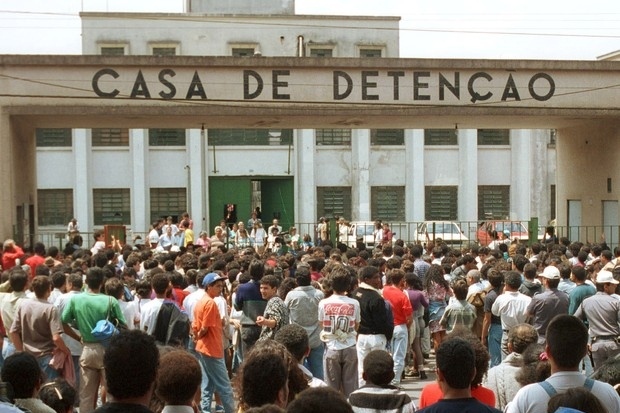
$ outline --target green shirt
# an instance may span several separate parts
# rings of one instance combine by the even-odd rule
[[[97,322],[104,319],[110,314],[109,319],[113,322],[117,321],[122,324],[126,323],[117,299],[104,294],[96,294],[89,292],[77,294],[71,298],[65,307],[61,319],[64,324],[75,323],[82,337],[82,341],[86,343],[99,341],[95,340],[91,333]]]
[[[577,286],[573,289],[569,295],[569,304],[568,315],[574,315],[578,308],[585,298],[596,294],[596,288],[590,285],[586,284],[582,284]]]

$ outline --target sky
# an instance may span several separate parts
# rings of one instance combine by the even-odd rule
[[[296,14],[400,16],[400,57],[412,58],[513,59],[574,60],[594,60],[598,57],[620,49],[620,0],[521,0],[515,1],[499,0],[296,0]],[[136,12],[183,12],[185,0],[0,0],[0,54],[81,54],[81,44],[79,11]]]

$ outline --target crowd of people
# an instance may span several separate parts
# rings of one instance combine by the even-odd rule
[[[620,413],[620,288],[620,247],[612,252],[604,242],[586,245],[555,237],[529,247],[516,241],[499,243],[495,249],[473,245],[455,249],[440,241],[412,245],[385,236],[390,226],[377,226],[384,231],[373,249],[322,239],[322,231],[307,245],[290,230],[278,237],[280,245],[244,243],[246,224],[216,226],[213,237],[202,233],[194,240],[192,220],[184,213],[178,225],[171,220],[155,223],[145,242],[138,238],[130,245],[97,230],[90,247],[82,247],[76,221],[71,228],[70,241],[64,251],[38,243],[26,252],[9,239],[3,244],[0,292],[0,337],[2,341],[0,411],[68,412],[79,406],[79,412],[314,412],[318,411],[351,412],[493,412],[521,413],[561,412],[565,407],[588,413]],[[400,387],[404,378],[427,381],[418,400],[414,400]],[[246,225],[254,230],[263,226],[254,215]],[[431,353],[436,357],[436,371],[426,371]],[[266,233],[283,234],[276,219]],[[103,327],[113,329],[102,339]]]

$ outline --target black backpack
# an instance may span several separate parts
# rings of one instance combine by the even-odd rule
[[[188,315],[184,312],[180,310],[176,304],[171,302],[164,302],[161,307],[158,314],[155,327],[153,334],[157,343],[161,345],[167,345],[186,348],[189,341],[190,323]]]

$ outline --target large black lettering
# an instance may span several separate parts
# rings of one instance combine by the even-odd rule
[[[404,77],[406,72],[402,71],[388,71],[387,74],[388,76],[393,77],[393,99],[397,101],[399,100],[399,88],[400,82],[399,84],[400,77]]]
[[[379,100],[379,96],[375,94],[369,94],[367,89],[373,88],[377,88],[377,82],[370,82],[368,78],[370,77],[374,77],[378,76],[378,71],[362,71],[361,75],[362,85],[362,100]]]
[[[552,77],[545,73],[536,73],[530,80],[528,86],[529,92],[532,98],[538,101],[545,101],[550,99],[554,95],[555,91],[555,83]],[[534,83],[539,79],[543,79],[547,81],[549,90],[546,95],[541,95],[537,94],[534,88]]]
[[[513,99],[517,101],[521,100],[514,80],[511,73],[510,75],[509,75],[509,76],[502,95],[502,101],[506,101],[508,99]]]
[[[278,89],[281,87],[288,87],[288,82],[279,80],[279,76],[290,76],[290,70],[274,70],[272,73],[272,93],[273,99],[278,100],[290,100],[290,94],[280,93]]]
[[[111,76],[115,79],[119,78],[119,74],[114,70],[110,68],[104,68],[95,73],[92,79],[92,86],[93,90],[97,96],[104,98],[114,98],[120,93],[118,89],[115,89],[110,92],[106,92],[102,91],[99,85],[100,78],[106,75]]]
[[[430,77],[430,72],[414,72],[413,76],[414,78],[413,86],[414,88],[414,95],[413,97],[414,101],[422,100],[423,101],[427,101],[431,99],[430,95],[424,95],[420,94],[420,89],[428,89],[428,82],[420,82],[421,78],[425,78]]]
[[[264,85],[262,77],[255,71],[251,70],[244,70],[243,75],[244,99],[248,100],[250,99],[254,99],[259,96],[262,92]],[[257,83],[256,88],[253,92],[250,92],[250,77],[254,79]]]
[[[176,74],[174,70],[170,69],[164,69],[159,72],[158,79],[162,85],[168,88],[169,92],[160,91],[159,94],[160,97],[167,100],[169,99],[173,99],[176,94],[176,88],[173,83],[171,83],[167,78],[166,80],[166,76],[174,77]]]
[[[149,90],[141,70],[139,70],[138,74],[134,83],[131,93],[130,98],[135,98],[141,96],[147,99],[151,98]]]
[[[196,70],[195,71],[185,99],[189,100],[196,96],[200,97],[203,100],[207,100],[207,96],[200,78]]]
[[[341,71],[333,71],[333,100],[342,100],[347,98],[351,93],[353,88],[353,84],[352,79],[348,73]],[[346,90],[342,94],[340,93],[339,80],[341,77],[346,81],[347,85]]]
[[[454,80],[451,84],[446,77],[444,77],[442,73],[439,73],[439,100],[444,102],[445,98],[445,87],[460,101],[460,72],[454,72]]]
[[[475,72],[470,78],[468,82],[468,91],[471,97],[471,102],[474,103],[477,101],[486,101],[492,97],[492,92],[488,92],[483,95],[479,94],[474,88],[474,84],[477,79],[482,78],[487,79],[485,80],[490,81],[493,79],[492,76],[485,72]]]

